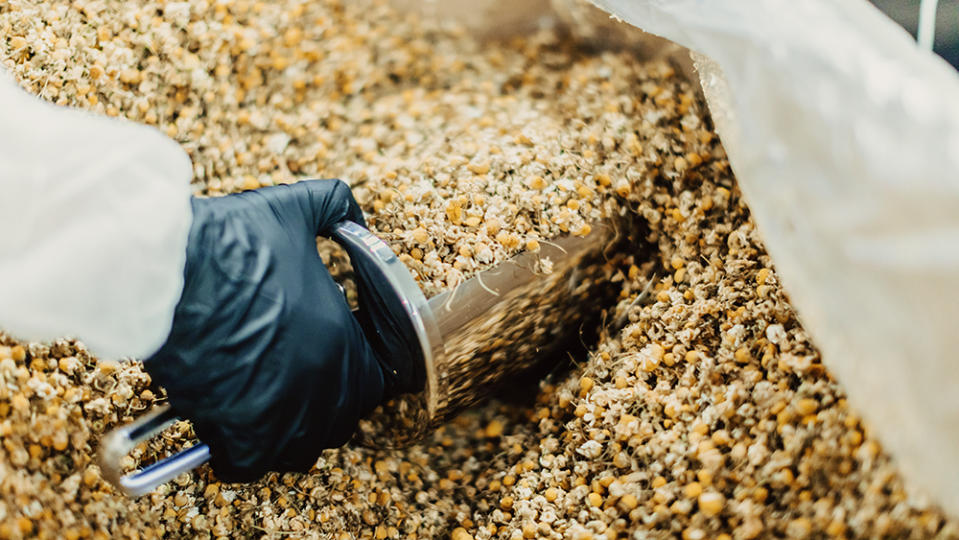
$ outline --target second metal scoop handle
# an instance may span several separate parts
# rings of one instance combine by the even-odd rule
[[[98,461],[103,477],[128,496],[139,496],[150,492],[160,485],[209,461],[211,455],[209,447],[203,443],[198,444],[133,473],[124,475],[121,466],[122,459],[138,444],[150,439],[180,419],[168,404],[156,408],[128,425],[114,429],[102,439],[98,453]],[[427,301],[407,269],[385,242],[363,227],[350,221],[342,221],[335,226],[332,238],[345,247],[352,257],[365,257],[377,265],[401,301],[414,326],[426,363],[430,367],[436,336],[431,341],[430,334],[436,334],[435,325]]]

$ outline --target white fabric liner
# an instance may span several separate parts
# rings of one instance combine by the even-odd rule
[[[80,336],[92,351],[105,357],[146,356],[160,347],[170,332],[173,311],[181,293],[188,231],[192,216],[189,200],[192,166],[180,146],[154,128],[46,103],[17,87],[4,73],[0,74],[0,205],[0,327],[19,338],[44,342],[66,336]]]

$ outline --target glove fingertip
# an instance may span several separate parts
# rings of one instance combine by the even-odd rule
[[[317,235],[328,236],[333,226],[344,220],[352,221],[366,228],[366,223],[362,212],[355,198],[349,185],[341,179],[326,179],[322,180],[312,180],[301,182],[308,193],[309,201],[313,216],[313,229]]]

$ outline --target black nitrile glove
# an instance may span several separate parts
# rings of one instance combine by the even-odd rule
[[[223,481],[251,481],[270,471],[305,471],[311,467],[323,449],[342,445],[351,437],[359,419],[380,403],[388,386],[396,382],[391,362],[410,362],[408,356],[386,358],[375,352],[316,250],[315,236],[331,234],[333,225],[345,219],[365,226],[362,214],[346,184],[337,180],[318,180],[262,189],[219,198],[193,199],[194,218],[188,241],[184,291],[175,311],[172,331],[165,345],[144,364],[155,381],[166,389],[172,406],[180,415],[192,421],[198,437],[210,446],[214,472]],[[380,321],[370,333],[378,350],[385,344],[403,342],[405,337],[376,334],[394,327]],[[361,263],[360,275],[371,274]]]

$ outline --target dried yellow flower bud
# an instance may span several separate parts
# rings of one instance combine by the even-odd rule
[[[493,438],[501,436],[504,430],[504,426],[502,422],[494,419],[487,425],[484,431],[485,436],[489,438]]]
[[[803,416],[813,414],[819,408],[819,403],[814,399],[808,398],[804,398],[796,401],[796,410],[799,414]]]
[[[465,528],[459,527],[452,531],[451,540],[473,540],[473,536],[467,532]]]
[[[698,498],[699,510],[705,515],[710,517],[718,515],[723,509],[725,502],[723,495],[713,491],[700,494]]]
[[[487,161],[482,163],[476,163],[478,164],[471,163],[466,167],[475,174],[480,175],[487,174],[490,170],[490,165]]]
[[[527,181],[527,186],[532,189],[539,190],[544,189],[547,185],[545,179],[541,176],[536,175],[531,177]]]

